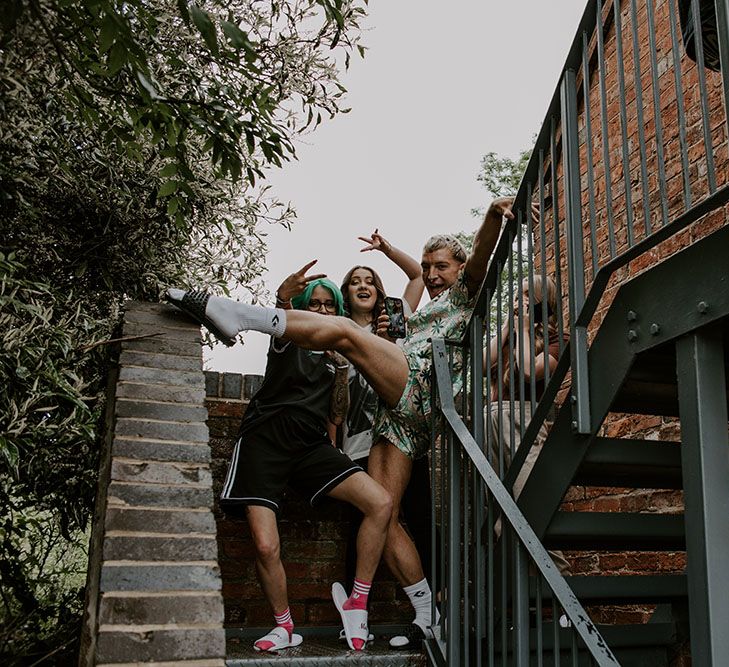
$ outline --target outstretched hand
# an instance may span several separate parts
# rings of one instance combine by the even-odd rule
[[[511,209],[514,201],[514,197],[508,196],[506,197],[498,197],[492,201],[486,215],[488,217],[497,217],[500,223],[502,217],[505,217],[510,220],[514,220],[514,215]]]
[[[391,245],[383,236],[378,233],[378,229],[375,229],[372,235],[368,237],[362,236],[357,238],[368,245],[360,249],[360,252],[364,252],[374,250],[378,250],[386,254],[391,250]]]
[[[326,277],[326,274],[318,274],[306,275],[307,272],[319,261],[315,259],[305,265],[299,270],[289,275],[281,284],[277,290],[276,294],[278,302],[287,302],[299,295],[304,291],[309,283],[315,280]]]

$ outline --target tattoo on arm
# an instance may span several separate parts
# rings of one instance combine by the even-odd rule
[[[348,385],[347,368],[336,371],[334,383],[330,403],[330,413],[329,417],[331,422],[336,425],[341,425],[344,421],[347,414],[349,403],[349,389]]]

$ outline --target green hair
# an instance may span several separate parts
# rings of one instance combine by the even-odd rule
[[[340,290],[333,282],[326,278],[321,278],[313,281],[308,284],[303,293],[297,296],[292,299],[292,305],[295,309],[306,310],[312,294],[314,290],[317,286],[321,286],[330,291],[336,306],[336,314],[342,316],[345,314],[342,294]]]

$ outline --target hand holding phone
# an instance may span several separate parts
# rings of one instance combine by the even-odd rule
[[[384,309],[389,318],[389,325],[387,329],[387,335],[394,339],[406,337],[406,326],[404,308],[402,299],[394,297],[385,297],[384,302]]]

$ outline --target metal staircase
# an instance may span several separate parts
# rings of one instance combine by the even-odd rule
[[[446,538],[442,547],[445,614],[427,650],[433,664],[486,665],[670,665],[690,659],[694,665],[724,665],[729,654],[729,427],[727,413],[729,363],[729,261],[727,121],[729,83],[704,68],[702,34],[713,29],[703,1],[594,0],[587,6],[514,204],[516,220],[505,225],[469,327],[461,341],[434,340],[433,406],[437,406],[433,438],[434,518]],[[547,551],[631,552],[646,562],[664,552],[686,553],[687,568],[666,574],[560,575]],[[563,500],[573,486],[683,490],[684,511],[569,511]],[[616,413],[679,418],[680,442],[607,437],[606,426]],[[723,72],[729,68],[729,36],[726,1],[717,0],[713,27]],[[470,391],[454,403],[451,374],[462,367]],[[616,605],[643,609],[647,623],[609,613]],[[692,61],[685,54],[687,27],[692,29]],[[502,332],[504,344],[489,346],[489,338]],[[544,294],[548,284],[554,284],[553,303]]]

